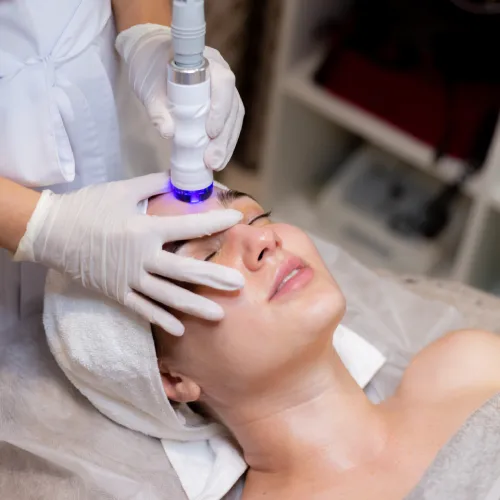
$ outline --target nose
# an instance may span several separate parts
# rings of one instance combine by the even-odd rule
[[[246,268],[252,271],[258,271],[265,263],[267,258],[273,256],[278,248],[280,248],[282,244],[281,240],[270,225],[261,227],[257,227],[244,224],[237,224],[226,233],[226,238],[226,242],[233,246],[233,250],[241,257]],[[230,237],[228,242],[227,237]]]

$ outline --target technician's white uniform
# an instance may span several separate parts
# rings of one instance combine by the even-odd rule
[[[126,84],[121,86],[114,49],[115,33],[110,0],[12,0],[0,3],[0,175],[31,187],[48,187],[56,192],[64,192],[90,184],[116,180],[126,176],[158,171],[159,161],[168,150],[154,130],[141,106]],[[13,327],[22,318],[41,311],[45,269],[31,263],[13,264],[5,251],[0,250],[0,333]],[[122,142],[130,148],[121,155],[118,113],[115,95],[126,127],[121,133]]]

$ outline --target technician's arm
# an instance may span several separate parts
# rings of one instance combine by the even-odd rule
[[[112,3],[117,31],[121,32],[135,25],[151,23],[167,26],[170,26],[172,19],[171,0],[113,0]]]
[[[7,179],[0,177],[0,247],[8,250],[14,254],[26,230],[27,225],[34,211],[40,197],[40,194],[30,189],[17,184]]]

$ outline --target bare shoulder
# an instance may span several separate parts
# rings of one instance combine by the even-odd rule
[[[398,393],[415,397],[438,398],[445,393],[450,394],[472,390],[500,391],[500,336],[490,332],[479,330],[460,330],[448,334],[429,345],[416,355],[405,372]]]

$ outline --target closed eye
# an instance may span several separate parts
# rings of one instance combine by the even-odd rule
[[[262,214],[256,217],[248,222],[248,225],[251,225],[257,221],[264,218],[269,218],[271,215],[271,211],[269,211],[267,212]]]
[[[218,252],[216,251],[214,252],[213,252],[204,259],[204,261],[209,261],[216,256]]]

